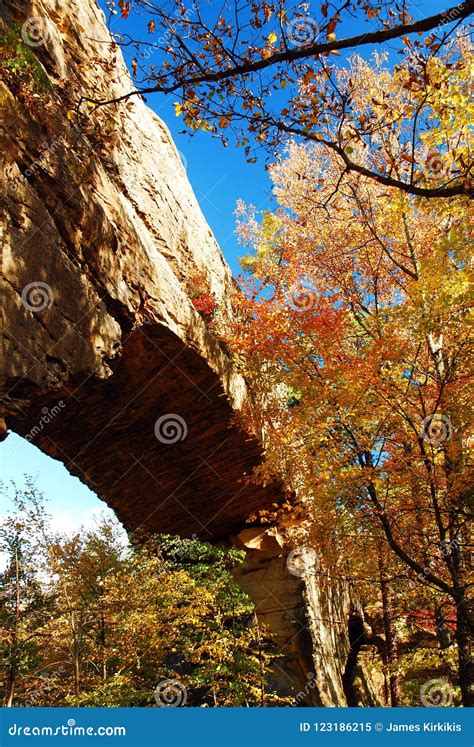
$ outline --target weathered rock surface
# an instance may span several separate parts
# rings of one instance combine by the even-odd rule
[[[3,271],[6,278],[6,322],[4,329],[6,415],[9,426],[64,463],[111,505],[129,528],[141,526],[209,538],[239,528],[250,513],[276,497],[276,492],[246,486],[244,478],[261,457],[259,443],[229,424],[234,410],[240,407],[245,396],[245,383],[232,369],[228,356],[192,305],[187,287],[194,272],[205,273],[211,293],[224,305],[231,289],[231,274],[194,197],[178,154],[164,123],[137,98],[120,118],[112,107],[100,126],[116,128],[120,137],[102,155],[95,132],[81,141],[81,148],[72,146],[77,134],[62,110],[60,121],[53,115],[38,122],[4,86],[1,94],[5,167],[2,176]],[[120,54],[110,74],[88,62],[104,48],[96,41],[109,39],[102,14],[93,1],[64,3],[41,0],[25,4],[19,15],[13,2],[6,3],[21,25],[27,17],[43,19],[46,42],[34,49],[62,98],[62,75],[81,81],[81,94],[117,96],[132,87]],[[153,430],[158,417],[179,415],[176,434],[163,423],[163,442],[158,441]],[[61,412],[45,424],[49,412],[62,400]],[[187,437],[168,444],[179,432]]]
[[[352,677],[352,683],[355,699],[354,705],[358,707],[381,707],[386,705],[385,688],[385,679],[383,671],[383,663],[376,647],[371,645],[363,645],[358,654]]]
[[[328,579],[327,574],[315,572],[304,576],[305,587],[304,595],[308,627],[311,633],[316,688],[323,706],[330,706],[334,704],[346,705],[346,699],[342,682],[347,658],[349,654],[348,621],[351,602],[347,585],[337,580]]]
[[[294,550],[285,546],[280,535],[273,530],[245,529],[234,540],[234,544],[247,550],[247,563],[237,574],[238,582],[254,599],[259,619],[270,630],[281,655],[275,667],[274,680],[280,694],[291,697],[291,704],[295,706],[323,706],[346,705],[346,698],[341,684],[349,649],[347,623],[350,601],[347,588],[341,585],[329,585],[324,583],[324,577],[311,563],[306,567],[294,562]]]
[[[163,122],[140,100],[101,112],[98,126],[80,137],[73,117],[67,117],[72,91],[112,97],[129,90],[131,84],[120,53],[109,70],[99,64],[108,36],[103,16],[93,0],[32,0],[28,2],[4,1],[0,9],[0,37],[13,19],[21,26],[30,17],[46,23],[45,41],[33,50],[48,76],[56,105],[38,118],[14,91],[0,81],[0,130],[3,164],[0,174],[0,212],[5,296],[2,353],[3,415],[8,427],[62,462],[115,510],[128,529],[171,532],[204,540],[225,540],[243,530],[249,515],[279,499],[279,486],[258,487],[246,481],[263,452],[259,441],[237,429],[232,418],[248,397],[244,380],[233,368],[225,349],[192,304],[189,289],[194,273],[205,273],[210,291],[224,308],[232,286],[231,274],[200,210],[175,147]],[[293,696],[305,691],[297,705],[339,705],[345,703],[340,681],[348,646],[344,623],[348,605],[343,593],[331,601],[330,591],[322,592],[315,579],[308,584],[286,572],[286,549],[274,546],[249,549],[249,564],[241,579],[257,603],[258,615],[275,633],[283,652],[280,687]],[[327,608],[342,623],[333,630],[322,611]]]

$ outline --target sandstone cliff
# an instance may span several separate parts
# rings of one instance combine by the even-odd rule
[[[261,491],[246,487],[241,478],[259,458],[258,444],[229,426],[232,410],[241,406],[246,385],[231,368],[229,359],[192,304],[187,287],[194,274],[203,273],[218,303],[223,304],[231,288],[231,274],[194,197],[178,154],[165,125],[141,100],[99,113],[83,135],[73,116],[64,116],[74,102],[67,97],[73,80],[83,95],[119,95],[131,86],[121,55],[107,76],[101,64],[89,62],[102,53],[99,41],[109,39],[102,14],[94,2],[56,3],[45,0],[32,3],[18,18],[19,28],[26,18],[37,18],[46,41],[33,49],[54,85],[52,109],[33,116],[4,85],[2,99],[5,166],[2,176],[3,267],[7,282],[5,341],[8,424],[23,435],[30,434],[45,413],[62,400],[61,417],[53,418],[33,439],[44,451],[61,460],[115,508],[124,522],[131,528],[146,521],[148,527],[212,536],[240,526],[247,514],[270,498]],[[153,432],[158,418],[175,414],[176,428],[186,430],[186,437],[173,444],[160,443]],[[169,499],[157,511],[157,494]],[[101,140],[106,129],[114,138]]]

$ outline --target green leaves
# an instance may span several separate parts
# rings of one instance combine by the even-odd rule
[[[134,545],[125,546],[118,522],[103,519],[94,530],[81,530],[71,537],[53,537],[47,532],[48,520],[42,497],[29,480],[24,491],[19,488],[13,496],[16,509],[3,525],[1,550],[8,552],[9,562],[1,578],[5,590],[0,611],[0,657],[3,671],[10,673],[11,687],[7,690],[14,704],[96,706],[155,706],[154,691],[158,683],[178,682],[180,696],[188,705],[232,706],[265,704],[267,684],[266,675],[274,658],[270,638],[257,626],[254,616],[254,605],[232,576],[233,570],[244,563],[245,553],[234,548],[218,547],[196,540],[167,535],[134,537]],[[269,688],[268,698],[278,698]]]

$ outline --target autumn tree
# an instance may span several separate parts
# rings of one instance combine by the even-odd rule
[[[102,518],[94,530],[82,530],[71,537],[55,538],[48,548],[50,579],[55,595],[57,613],[50,623],[48,629],[54,642],[57,660],[64,662],[67,674],[71,673],[74,685],[73,692],[77,697],[83,689],[96,685],[97,681],[106,682],[108,674],[110,619],[111,613],[105,601],[109,580],[121,565],[124,548],[123,536],[116,522]]]
[[[459,680],[465,705],[472,704],[473,670],[471,651],[473,626],[472,581],[469,576],[469,428],[472,420],[469,399],[469,336],[465,322],[469,309],[469,238],[472,214],[467,198],[459,197],[447,201],[418,198],[395,188],[383,187],[369,176],[349,171],[341,154],[292,143],[287,154],[270,171],[280,208],[259,220],[252,209],[243,212],[241,235],[256,251],[243,262],[250,274],[242,280],[245,294],[234,299],[240,319],[231,342],[242,355],[242,366],[256,391],[263,392],[258,405],[246,415],[250,424],[266,434],[267,462],[259,477],[278,474],[304,498],[324,548],[329,532],[339,549],[349,547],[345,539],[348,524],[359,532],[382,533],[387,546],[404,565],[412,580],[429,586],[451,599],[456,609],[456,639],[459,655]],[[440,183],[466,128],[469,104],[467,89],[471,51],[460,39],[434,65],[431,75],[444,79],[444,70],[450,70],[452,103],[444,116],[446,90],[432,78],[434,97],[440,107],[424,140],[430,148],[449,130],[451,147],[441,159],[433,184]],[[401,100],[400,71],[389,71],[379,57],[371,63],[355,57],[350,70],[337,72],[336,85],[348,77],[358,81],[360,106],[378,90]],[[395,150],[394,169],[400,174],[412,172],[414,162]],[[291,408],[281,393],[282,383],[291,390]],[[370,154],[360,144],[357,157],[370,160]],[[351,552],[357,552],[357,543],[351,540]],[[473,148],[468,139],[462,148]],[[401,118],[400,131],[407,125]]]
[[[420,160],[418,152],[433,114],[434,90],[439,83],[438,62],[456,32],[474,8],[474,2],[467,0],[421,19],[414,19],[406,2],[387,3],[381,0],[302,3],[296,6],[285,2],[231,2],[222,7],[196,0],[190,8],[180,0],[164,3],[141,0],[108,0],[109,18],[115,39],[129,56],[137,88],[114,100],[121,103],[133,96],[159,92],[175,96],[176,114],[182,117],[189,132],[206,129],[227,143],[231,132],[250,160],[255,160],[256,147],[264,146],[272,155],[290,135],[315,143],[324,152],[338,154],[348,172],[363,174],[380,184],[395,187],[409,194],[430,197],[448,197],[472,191],[472,161],[465,158],[459,133],[461,149],[446,172],[434,185],[426,177],[427,154]],[[367,97],[357,76],[348,75],[342,80],[336,74],[345,64],[338,59],[341,52],[370,54],[383,45],[402,56],[395,68],[399,91],[379,89]],[[441,85],[449,88],[452,69],[445,69]],[[401,138],[396,138],[401,120],[410,121]],[[450,141],[440,137],[436,147],[442,154]],[[400,171],[397,166],[401,159],[411,164],[411,168]],[[96,106],[110,105],[111,101],[91,98]],[[117,12],[122,18],[117,26]]]
[[[6,519],[0,537],[8,560],[0,578],[3,586],[0,610],[0,652],[5,705],[148,706],[168,704],[168,697],[178,698],[174,705],[244,706],[285,704],[286,700],[277,696],[269,685],[270,670],[278,655],[269,636],[259,626],[251,600],[233,580],[232,570],[243,563],[244,553],[235,549],[217,548],[206,543],[169,536],[135,536],[129,545],[118,522],[102,517],[94,529],[82,528],[71,537],[52,533],[42,494],[28,477],[25,487],[13,489],[14,510]]]
[[[4,705],[11,706],[18,691],[24,695],[24,683],[28,680],[33,688],[36,674],[43,661],[41,651],[44,641],[44,624],[52,610],[53,600],[41,581],[41,573],[44,569],[43,541],[46,530],[46,516],[41,495],[30,478],[26,478],[25,487],[21,489],[14,487],[12,491],[2,484],[0,491],[3,499],[10,498],[13,510],[3,518],[0,530],[0,552],[4,555],[5,565],[0,574],[0,667],[4,696]]]
[[[111,581],[104,600],[110,612],[110,679],[72,702],[89,705],[148,705],[153,702],[153,692],[160,682],[170,678],[180,683],[188,705],[206,704],[211,706],[242,705],[267,705],[281,701],[268,690],[267,681],[270,665],[274,657],[268,637],[261,633],[255,623],[252,602],[233,580],[231,570],[243,562],[243,552],[214,547],[196,540],[183,540],[169,536],[158,536],[137,542]]]

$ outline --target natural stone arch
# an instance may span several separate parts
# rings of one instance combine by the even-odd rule
[[[345,702],[340,682],[329,686],[328,679],[342,675],[337,666],[318,672],[318,688],[308,687],[307,674],[313,664],[335,656],[331,636],[315,634],[319,622],[309,622],[305,580],[287,574],[285,548],[278,545],[250,548],[238,536],[252,513],[280,499],[279,485],[260,487],[246,481],[263,453],[258,439],[238,429],[234,417],[249,399],[246,386],[222,344],[193,306],[189,288],[194,272],[204,273],[223,314],[227,314],[233,284],[230,271],[201,212],[166,126],[136,97],[126,111],[108,110],[118,136],[104,154],[99,131],[77,145],[78,130],[65,115],[69,106],[64,76],[79,79],[83,94],[117,96],[131,85],[120,54],[114,70],[91,69],[88,63],[105,49],[95,40],[108,38],[103,16],[93,0],[58,4],[48,0],[33,0],[20,4],[7,0],[0,7],[0,34],[12,20],[21,26],[27,17],[46,18],[51,32],[35,53],[52,83],[56,105],[46,118],[37,118],[4,84],[0,83],[0,136],[4,163],[0,173],[0,220],[5,297],[2,345],[3,433],[12,429],[64,463],[114,509],[127,528],[170,532],[215,541],[234,542],[249,549],[249,563],[240,580],[256,601],[258,616],[269,626],[286,655],[282,689],[303,694],[297,705],[338,705]],[[158,417],[172,413],[184,419],[188,435],[172,444],[159,443],[153,430]],[[315,640],[320,648],[315,659]]]

